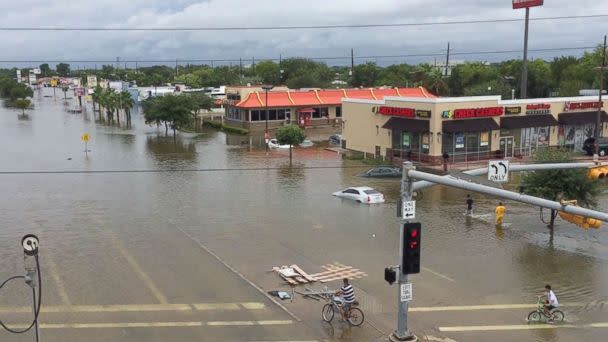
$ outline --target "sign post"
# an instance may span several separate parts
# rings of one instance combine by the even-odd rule
[[[527,64],[528,42],[529,20],[530,7],[542,6],[545,0],[512,0],[513,9],[518,9],[525,8],[525,21],[524,44],[524,49],[522,69],[522,73],[520,93],[520,98],[524,99],[527,98]]]
[[[85,144],[85,151],[84,149],[85,155],[88,155],[88,142],[90,139],[90,137],[88,133],[84,133],[81,137],[81,139]]]

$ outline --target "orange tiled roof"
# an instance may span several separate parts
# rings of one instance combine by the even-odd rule
[[[422,87],[416,88],[397,88],[373,89],[369,88],[361,89],[338,89],[302,91],[272,91],[268,93],[268,107],[291,107],[308,106],[331,105],[341,105],[341,98],[350,98],[376,100],[381,100],[386,96],[413,97],[420,97],[433,98],[437,97]],[[258,108],[265,107],[265,98],[266,94],[263,92],[252,92],[244,99],[235,105],[235,107],[244,108]]]

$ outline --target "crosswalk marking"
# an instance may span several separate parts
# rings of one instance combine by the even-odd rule
[[[41,309],[41,313],[83,313],[90,312],[94,313],[99,312],[136,312],[159,311],[210,311],[215,310],[219,311],[232,310],[262,310],[266,308],[265,303],[255,302],[245,302],[241,303],[205,303],[183,304],[141,304],[119,305],[77,305],[47,306],[43,305]],[[6,314],[17,313],[31,313],[31,307],[0,307],[0,313]]]

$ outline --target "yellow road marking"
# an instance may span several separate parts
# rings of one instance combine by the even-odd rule
[[[456,306],[448,306],[426,307],[412,307],[407,310],[413,312],[430,312],[453,311],[465,311],[488,310],[498,310],[521,309],[533,309],[538,306],[535,304],[492,304],[488,305],[478,305]],[[572,302],[574,303],[568,303],[560,304],[560,306],[570,307],[581,306],[585,305],[581,303]]]
[[[156,298],[161,304],[168,304],[168,301],[166,297],[159,289],[152,280],[143,270],[138,263],[133,257],[123,246],[114,233],[108,229],[106,229],[112,240],[114,245],[120,252],[127,261],[131,267]]]
[[[71,301],[70,301],[68,296],[63,282],[58,273],[57,266],[53,260],[50,254],[44,256],[48,259],[49,270],[54,281],[57,287],[58,292],[63,304],[66,305],[71,305]]]
[[[451,282],[455,282],[455,280],[449,277],[438,272],[437,272],[425,267],[420,267],[425,271],[431,273],[439,277],[449,281]]]
[[[81,305],[59,306],[47,306],[43,305],[41,309],[42,313],[80,313],[90,312],[94,313],[101,312],[136,312],[159,311],[191,311],[195,310],[199,311],[218,310],[260,310],[265,309],[264,303],[257,303],[247,302],[245,303],[205,303],[183,304],[144,304],[122,305]],[[31,313],[31,307],[0,307],[0,313],[8,314],[13,313]]]
[[[125,328],[153,328],[176,327],[191,327],[214,326],[256,326],[279,325],[284,325],[293,324],[293,321],[289,320],[278,320],[274,321],[219,321],[199,322],[195,321],[175,322],[129,322],[107,323],[41,323],[39,326],[40,329],[102,329]],[[26,325],[14,325],[13,328],[20,329],[26,328]]]

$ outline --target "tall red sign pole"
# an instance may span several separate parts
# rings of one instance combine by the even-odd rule
[[[520,98],[524,99],[527,98],[527,64],[528,42],[529,21],[529,17],[530,7],[541,6],[543,5],[544,0],[512,0],[513,9],[518,9],[525,8],[525,22],[524,45],[523,61],[522,68],[522,72],[520,92]]]

